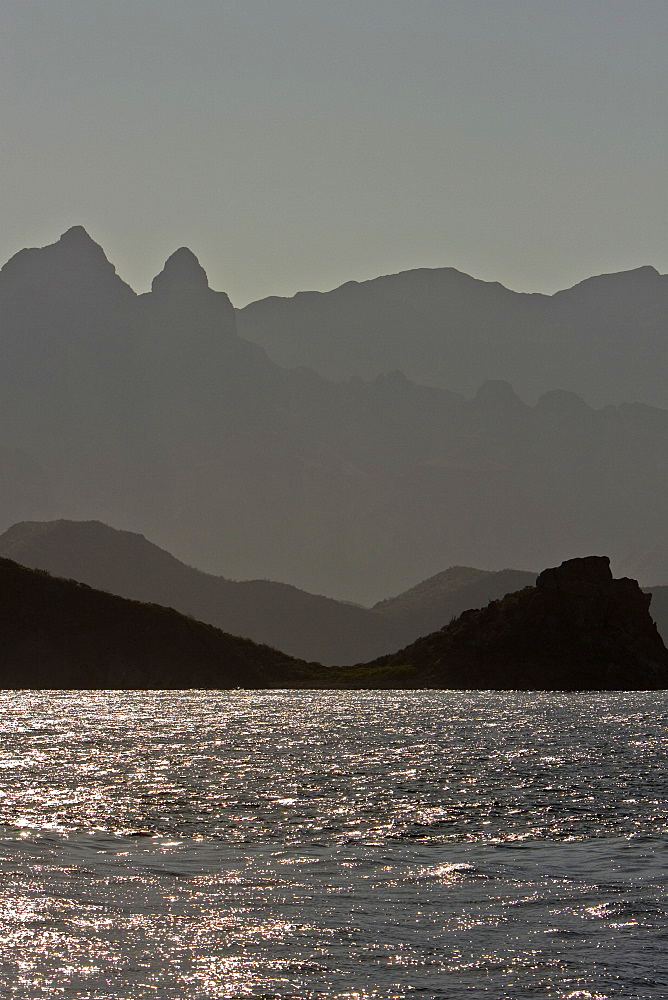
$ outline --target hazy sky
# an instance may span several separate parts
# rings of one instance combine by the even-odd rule
[[[1,0],[2,188],[1,263],[23,246],[49,244],[72,224],[83,224],[134,288],[143,292],[170,252],[184,243],[197,253],[214,286],[228,291],[236,305],[267,294],[287,294],[420,266],[451,266],[520,290],[553,290],[595,273],[649,263],[668,272],[668,2],[659,0],[265,0]]]

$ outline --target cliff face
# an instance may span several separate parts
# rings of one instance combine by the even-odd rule
[[[387,666],[410,665],[428,686],[454,688],[574,690],[615,690],[668,688],[668,653],[649,613],[651,595],[643,593],[635,580],[613,579],[607,557],[594,556],[567,561],[540,574],[534,587],[528,587],[478,610],[467,611],[449,625],[379,662]]]

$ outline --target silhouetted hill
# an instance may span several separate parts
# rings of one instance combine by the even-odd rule
[[[469,609],[482,607],[491,600],[497,600],[512,592],[535,583],[536,574],[518,570],[485,571],[466,567],[451,567],[395,597],[377,603],[372,609],[401,626],[405,635],[421,636],[443,627],[454,617]]]
[[[591,557],[569,560],[540,574],[534,587],[525,588],[479,610],[469,610],[442,629],[423,638],[395,654],[358,669],[357,682],[368,670],[374,685],[384,670],[403,672],[404,682],[412,676],[414,685],[464,689],[620,690],[668,688],[668,653],[649,613],[650,595],[643,594],[636,582],[629,579],[613,580],[607,557]]]
[[[51,517],[100,521],[142,533],[186,563],[229,578],[281,580],[305,590],[369,604],[453,565],[502,567],[552,565],[573,551],[609,551],[617,572],[631,572],[648,551],[655,552],[650,573],[639,575],[648,586],[668,578],[664,509],[668,483],[668,411],[637,403],[594,409],[570,391],[550,391],[528,406],[500,376],[495,344],[504,344],[503,322],[483,350],[471,333],[471,363],[485,361],[493,377],[470,399],[442,389],[415,384],[399,372],[334,384],[309,369],[284,370],[236,332],[234,312],[226,295],[211,289],[196,257],[184,247],[170,257],[148,293],[138,296],[121,280],[99,246],[78,226],[52,246],[19,253],[0,271],[0,448],[28,454],[42,473],[56,508],[54,513],[8,501],[0,531],[18,519]],[[515,293],[453,274],[448,279],[486,314],[491,302],[516,302]],[[425,271],[414,288],[410,274],[394,293],[388,319],[424,298],[427,314],[434,274]],[[654,377],[663,379],[663,369],[638,333],[625,341],[639,357],[651,357]],[[643,273],[625,281],[639,302],[661,277]],[[572,292],[573,303],[616,298],[596,283]],[[568,324],[559,333],[565,359],[573,336],[586,335]],[[592,370],[604,369],[616,352],[612,339]],[[419,343],[408,325],[395,336],[418,349]],[[609,310],[610,320],[626,314],[622,304]],[[578,356],[578,369],[587,372],[586,351]],[[392,279],[381,280],[379,289],[394,288]],[[512,357],[531,356],[518,346]],[[541,339],[532,320],[530,337]]]
[[[497,283],[477,280],[452,268],[416,269],[361,282],[351,281],[329,292],[301,292],[290,298],[269,297],[237,310],[239,334],[263,346],[278,363],[289,366],[306,365],[331,378],[345,378],[355,375],[370,378],[397,368],[416,381],[470,394],[489,378],[509,380],[524,398],[533,399],[557,387],[580,394],[596,406],[635,400],[658,406],[668,405],[665,376],[665,340],[668,329],[668,277],[647,266],[630,271],[593,277],[554,295],[515,293]]]
[[[54,578],[41,571],[30,570],[4,558],[0,560],[0,686],[6,689],[30,688],[139,689],[262,687],[278,685],[296,667],[304,667],[280,652],[229,635],[183,616],[171,609],[143,604],[97,591],[74,581]]]
[[[50,522],[21,522],[0,536],[0,555],[30,568],[45,570],[133,600],[168,606],[229,632],[279,649],[301,659],[329,663],[356,663],[394,648],[405,634],[373,611],[301,591],[289,585],[262,580],[237,582],[209,575],[184,564],[139,534],[113,529],[99,522],[76,522],[62,520]]]

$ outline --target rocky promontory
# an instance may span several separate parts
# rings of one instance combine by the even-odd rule
[[[395,671],[404,669],[411,686],[463,689],[611,690],[660,689],[668,687],[668,652],[649,613],[651,595],[643,593],[635,579],[613,579],[608,557],[592,556],[568,560],[555,568],[546,569],[538,576],[535,587],[527,587],[476,610],[468,610],[440,630],[422,638],[398,652],[366,666],[376,674],[384,668]]]

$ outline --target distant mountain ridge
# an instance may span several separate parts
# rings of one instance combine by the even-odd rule
[[[571,288],[551,294],[513,292],[498,283],[482,281],[449,267],[406,271],[361,282],[352,281],[327,292],[300,292],[290,298],[268,297],[236,310],[239,334],[263,346],[274,360],[286,366],[307,365],[329,378],[370,377],[398,368],[414,381],[471,394],[488,378],[510,381],[523,399],[533,400],[556,387],[579,394],[594,406],[634,401],[664,407],[668,405],[665,367],[668,360],[668,278],[649,265],[631,270],[587,278]]]
[[[236,315],[226,295],[211,288],[193,252],[182,247],[170,257],[148,293],[136,296],[82,227],[73,227],[52,246],[20,252],[0,270],[0,452],[24,458],[4,461],[0,531],[18,520],[63,518],[100,521],[143,534],[187,564],[227,578],[282,580],[306,591],[369,604],[456,564],[494,568],[547,566],[580,551],[610,552],[617,572],[632,572],[642,563],[644,585],[668,582],[668,556],[663,512],[668,485],[668,411],[637,402],[595,409],[574,393],[555,389],[528,406],[497,372],[471,397],[412,382],[398,370],[366,381],[356,376],[337,384],[306,368],[287,370],[272,362],[262,348],[238,335]],[[471,333],[470,378],[483,357],[490,370],[498,368],[493,349],[501,334],[484,349]],[[628,278],[638,302],[657,281],[649,274]],[[637,357],[650,358],[654,379],[665,380],[665,367],[642,349],[642,337],[632,340]],[[388,306],[388,323],[412,298],[400,289]],[[612,324],[625,313],[616,293],[606,292]],[[608,336],[599,369],[618,356]],[[415,340],[414,327],[396,328],[398,341]],[[488,289],[486,293],[512,302],[515,293]],[[512,309],[499,317],[499,330],[514,317]],[[474,279],[466,280],[469,298],[478,289]],[[412,299],[422,309],[420,289]],[[571,335],[565,331],[563,358]]]
[[[443,627],[453,618],[470,609],[484,607],[490,600],[498,600],[507,594],[535,584],[536,573],[507,569],[494,572],[462,567],[452,567],[397,596],[377,603],[372,609],[398,625],[403,625],[405,630],[409,627],[415,638],[427,634]]]

